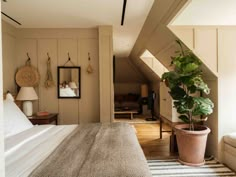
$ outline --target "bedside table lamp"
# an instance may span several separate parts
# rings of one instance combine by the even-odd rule
[[[32,116],[33,112],[33,107],[32,102],[33,100],[37,100],[38,98],[38,97],[33,87],[21,87],[21,88],[16,98],[16,100],[20,100],[23,101],[23,111],[25,115],[29,117]]]
[[[77,94],[77,88],[78,88],[75,82],[71,81],[73,82],[69,82],[69,86],[75,93],[76,96]]]
[[[77,89],[76,83],[74,82],[69,82],[69,87],[72,89]]]
[[[148,85],[146,84],[142,84],[141,87],[141,96],[143,100],[143,104],[147,104],[148,92]]]

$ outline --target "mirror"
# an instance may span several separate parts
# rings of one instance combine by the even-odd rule
[[[78,99],[81,97],[80,80],[80,67],[74,67],[58,66],[58,86],[57,84],[58,90],[58,98],[73,98]]]

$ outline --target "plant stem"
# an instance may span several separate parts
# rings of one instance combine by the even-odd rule
[[[179,41],[179,43],[181,50],[182,55],[185,56],[184,50],[183,49],[181,41]]]
[[[189,129],[190,131],[194,131],[194,127],[192,117],[192,111],[189,111],[189,122],[190,120],[189,125]]]

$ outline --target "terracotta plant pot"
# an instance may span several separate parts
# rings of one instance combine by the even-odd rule
[[[204,165],[205,161],[204,159],[205,151],[206,147],[207,137],[210,132],[210,130],[208,127],[199,125],[195,126],[195,131],[189,131],[189,126],[190,125],[186,124],[175,125],[175,130],[176,134],[177,142],[179,154],[179,160],[182,164],[190,166],[199,166]]]

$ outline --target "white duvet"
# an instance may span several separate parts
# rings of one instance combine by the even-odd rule
[[[39,125],[41,126],[36,126],[20,133],[5,139],[5,157],[6,173],[6,177],[25,177],[29,175],[33,170],[35,168],[60,144],[64,139],[68,135],[75,129],[77,125],[56,126],[54,125]]]

